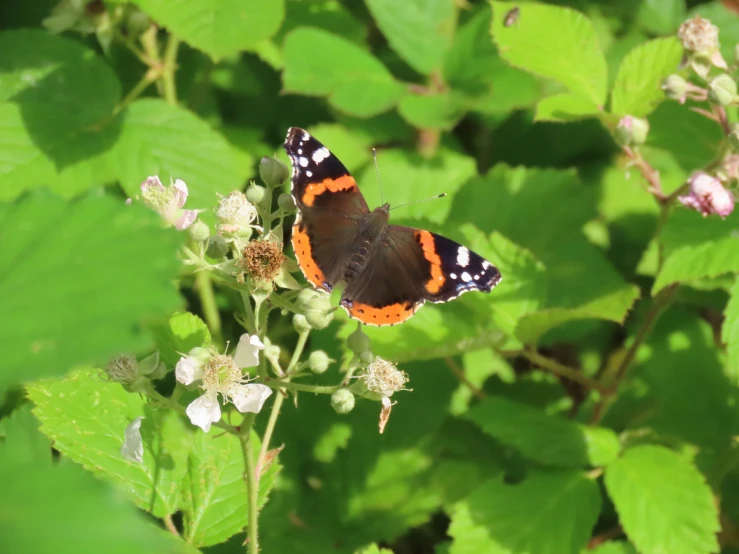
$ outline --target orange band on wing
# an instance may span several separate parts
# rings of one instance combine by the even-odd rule
[[[425,289],[431,294],[437,294],[443,286],[446,280],[442,270],[441,260],[436,251],[433,236],[429,231],[418,230],[414,232],[414,237],[421,246],[426,260],[430,263],[431,276],[424,284]]]
[[[292,242],[294,251],[300,268],[308,281],[317,288],[325,290],[324,283],[328,282],[325,276],[314,260],[312,253],[312,249],[308,235],[304,229],[301,229],[301,223],[297,222],[293,227],[292,232]]]
[[[353,191],[358,190],[356,182],[352,176],[348,175],[344,175],[336,179],[329,178],[317,183],[308,184],[301,199],[302,203],[310,207],[314,204],[316,197],[325,192]]]
[[[352,306],[342,305],[349,315],[365,324],[378,326],[389,325],[393,325],[404,321],[411,317],[421,306],[423,302],[415,304],[411,302],[405,303],[398,303],[383,307],[375,307],[365,304],[354,302]]]

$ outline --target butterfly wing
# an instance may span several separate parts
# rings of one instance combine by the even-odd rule
[[[379,245],[372,253],[372,260],[361,277],[350,282],[343,293],[341,304],[352,317],[370,325],[393,325],[409,319],[426,301],[438,303],[449,301],[466,292],[473,291],[490,292],[501,279],[501,274],[495,266],[477,254],[456,242],[431,232],[407,227],[391,225]]]
[[[288,131],[284,147],[292,163],[291,194],[299,212],[292,233],[292,243],[298,263],[307,280],[316,287],[328,291],[342,278],[354,244],[359,234],[359,224],[370,211],[354,179],[341,162],[322,144],[303,129],[292,127]]]

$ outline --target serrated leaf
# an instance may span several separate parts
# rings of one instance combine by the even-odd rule
[[[141,206],[125,206],[121,201],[106,197],[90,197],[69,204],[49,195],[34,195],[12,206],[0,204],[0,294],[3,298],[3,308],[13,318],[4,318],[0,324],[0,348],[4,354],[0,380],[0,389],[12,383],[65,372],[74,365],[89,362],[104,362],[106,358],[122,351],[141,349],[148,344],[139,326],[144,318],[159,316],[177,307],[181,301],[174,285],[180,266],[175,253],[182,237],[173,230],[162,229],[158,215]]]
[[[491,31],[501,56],[511,64],[543,77],[551,78],[561,83],[572,93],[588,100],[596,106],[604,107],[607,90],[607,66],[594,27],[588,18],[576,10],[542,4],[527,3],[519,4],[492,1],[493,17]],[[505,24],[506,15],[515,5],[520,11],[515,24],[509,26]]]
[[[410,0],[399,2],[392,0],[367,0],[367,7],[392,49],[415,70],[424,75],[428,75],[441,68],[446,53],[451,45],[456,23],[456,12],[454,3],[448,0]]]
[[[188,312],[173,314],[166,323],[155,324],[150,326],[150,331],[154,336],[161,360],[170,368],[174,367],[183,354],[187,354],[192,348],[205,346],[209,344],[211,340],[210,332],[207,326],[198,316]]]
[[[34,413],[41,423],[41,431],[54,441],[55,449],[99,476],[120,486],[139,507],[159,517],[174,513],[178,508],[178,497],[187,468],[187,458],[192,439],[191,432],[177,414],[170,410],[154,410],[147,406],[145,398],[125,391],[120,384],[105,381],[93,370],[77,370],[64,379],[42,380],[28,386],[28,396],[35,404]],[[125,430],[129,423],[139,416],[146,416],[140,428],[144,446],[143,463],[129,461],[120,454]]]
[[[474,158],[457,151],[441,146],[432,158],[426,159],[413,150],[393,149],[381,150],[377,152],[378,163],[382,173],[386,196],[384,200],[395,206],[425,198],[436,194],[445,193],[453,197],[466,181],[476,174],[476,166]],[[432,202],[404,207],[392,215],[392,223],[403,222],[411,223],[420,218],[439,224],[446,218],[452,207],[452,203],[445,199]],[[357,180],[369,206],[381,206],[381,189],[377,186],[377,177],[374,167],[367,167]]]
[[[620,66],[613,88],[611,100],[611,112],[619,116],[631,115],[637,117],[643,117],[651,113],[665,97],[661,87],[662,81],[669,75],[677,71],[683,52],[682,44],[674,37],[651,40],[642,44],[634,49],[625,57]]]
[[[601,500],[598,485],[580,472],[564,472],[532,473],[524,482],[514,485],[505,484],[501,479],[490,482],[480,487],[467,499],[457,504],[453,512],[449,533],[454,539],[449,554],[521,554],[525,553],[548,554],[579,554],[586,545],[600,510]]]
[[[716,535],[720,528],[717,511],[711,490],[698,470],[683,457],[661,446],[645,445],[631,448],[606,468],[605,477],[606,488],[616,508],[625,531],[640,552],[644,554],[697,554],[717,552],[719,548]]]
[[[0,533],[4,550],[8,552],[75,554],[82,552],[104,552],[114,554],[127,554],[134,552],[141,554],[193,554],[197,551],[170,533],[143,518],[137,510],[104,484],[73,464],[59,464],[53,467],[38,461],[15,462],[19,459],[13,443],[8,442],[0,446],[0,478],[3,483],[3,493],[0,499]],[[43,532],[39,532],[38,521],[44,521]]]
[[[382,113],[395,106],[405,92],[405,88],[397,81],[381,62],[357,45],[337,35],[315,28],[299,28],[286,35],[284,46],[285,69],[282,76],[284,92],[328,97],[329,102],[337,109],[351,115],[368,117]]]
[[[156,22],[192,46],[205,52],[215,59],[250,48],[275,34],[283,21],[285,9],[284,0],[200,0],[193,2],[186,0],[134,0],[134,2]]]
[[[721,339],[727,345],[728,363],[730,373],[735,376],[739,375],[739,279],[737,279],[731,291],[730,299],[724,312],[724,319],[721,330]]]
[[[0,63],[0,199],[13,199],[25,190],[43,185],[50,187],[61,195],[69,197],[112,178],[112,169],[106,155],[116,139],[118,129],[114,122],[101,129],[97,127],[108,119],[120,97],[120,86],[117,76],[103,59],[76,41],[38,30],[27,30],[0,32],[0,49],[4,54]]]
[[[551,121],[558,122],[573,121],[596,115],[603,110],[589,100],[577,95],[568,93],[561,93],[543,99],[537,103],[536,108],[535,121]]]
[[[584,425],[552,415],[548,415],[540,410],[502,397],[488,397],[475,406],[464,416],[479,425],[483,430],[503,443],[520,451],[525,457],[545,465],[576,468],[586,466],[598,466],[607,464],[617,457],[620,447],[618,437],[609,429]]]
[[[39,424],[32,414],[30,402],[25,404],[0,421],[0,435],[10,447],[6,449],[5,454],[14,456],[13,463],[35,463],[40,465],[44,462],[50,463],[52,451],[50,442],[39,430]]]
[[[231,190],[240,189],[246,176],[233,147],[226,141],[224,137],[193,113],[158,99],[143,99],[135,102],[126,109],[122,132],[115,149],[118,176],[125,191],[132,197],[140,194],[140,185],[149,175],[159,175],[163,183],[167,183],[172,179],[181,179],[187,183],[190,192],[186,208],[203,209],[216,205],[218,201],[216,193],[228,194]]]
[[[187,542],[199,547],[208,546],[222,542],[248,526],[248,506],[244,476],[244,461],[239,440],[235,435],[229,434],[214,438],[205,433],[196,433],[187,464],[188,468],[183,485],[184,536]],[[275,459],[268,467],[263,468],[259,481],[258,503],[260,508],[264,505],[280,468]],[[261,444],[255,432],[252,439],[252,453],[256,460]]]

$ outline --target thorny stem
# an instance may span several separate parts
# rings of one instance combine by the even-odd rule
[[[644,342],[661,314],[671,303],[677,291],[678,283],[673,283],[658,293],[640,326],[632,342],[613,374],[612,383],[606,383],[605,395],[596,405],[593,411],[592,422],[597,423],[601,420],[608,408],[616,398],[620,385],[623,381],[635,357],[638,350]]]
[[[638,169],[648,184],[648,192],[654,195],[657,200],[660,204],[664,204],[667,199],[662,189],[659,172],[652,167],[643,157],[641,153],[627,146],[623,146],[623,150],[630,160],[632,165]]]
[[[163,87],[164,97],[167,103],[173,105],[177,105],[176,83],[175,76],[177,66],[176,62],[178,49],[180,41],[172,34],[170,34],[168,40],[165,50],[164,55],[161,77]]]
[[[247,554],[258,554],[259,549],[258,542],[258,478],[253,456],[251,439],[252,433],[252,429],[256,414],[250,413],[246,413],[240,427],[239,437],[242,449],[242,454],[245,466],[245,478],[248,500],[248,524],[246,550]]]
[[[117,104],[113,110],[112,117],[118,114],[141,95],[150,85],[156,81],[159,76],[157,72],[153,70],[148,70],[144,75],[121,101],[121,102]]]
[[[171,514],[166,514],[163,519],[165,527],[174,535],[179,537],[180,534],[175,525]]]
[[[720,124],[723,131],[726,136],[731,135],[731,128],[726,110],[724,106],[713,105],[713,112],[716,117],[716,121]]]

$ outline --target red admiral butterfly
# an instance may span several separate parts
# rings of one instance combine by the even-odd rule
[[[501,274],[495,266],[467,248],[445,237],[423,230],[389,224],[389,203],[370,211],[354,179],[340,161],[322,144],[303,129],[291,127],[283,144],[292,164],[291,193],[299,211],[292,233],[292,244],[300,267],[307,280],[319,289],[329,293],[340,280],[346,283],[340,303],[351,317],[370,325],[393,325],[409,319],[426,300],[438,303],[449,301],[468,291],[490,292],[501,280]]]

